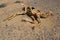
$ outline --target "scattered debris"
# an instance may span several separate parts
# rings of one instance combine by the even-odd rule
[[[13,3],[22,3],[22,1],[16,1]]]
[[[7,24],[4,26],[9,26]]]
[[[16,1],[13,3],[20,3],[23,7],[24,5],[23,1]]]
[[[21,21],[24,22],[28,22],[33,24],[33,22],[30,22],[32,21],[22,19]]]
[[[0,4],[0,8],[2,8],[6,7],[6,4]]]

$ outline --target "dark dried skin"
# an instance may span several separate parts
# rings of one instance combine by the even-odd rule
[[[32,7],[32,10],[36,8]]]
[[[23,7],[22,10],[25,11],[25,7]]]

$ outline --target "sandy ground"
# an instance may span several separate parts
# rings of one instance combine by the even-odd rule
[[[17,0],[0,0],[0,40],[60,40],[60,0],[18,0],[19,1],[21,2],[17,3],[16,2]],[[28,5],[26,6],[32,6],[36,8],[37,9],[41,10],[43,12],[50,10],[52,11],[54,16],[44,19],[40,19],[41,22],[38,27],[37,25],[33,30],[32,26],[33,26],[31,23],[27,22],[23,22],[20,20],[24,19],[27,19],[27,17],[30,21],[31,19],[26,16],[17,16],[10,20],[2,21],[12,15],[15,15],[17,13],[21,13],[22,11],[22,7],[24,6]],[[1,7],[2,4],[3,4],[5,5]]]

